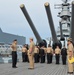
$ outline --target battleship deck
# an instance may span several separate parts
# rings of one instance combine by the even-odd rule
[[[52,64],[48,64],[44,63],[44,64],[39,63],[35,63],[35,69],[34,70],[30,70],[28,69],[29,67],[29,63],[25,63],[19,62],[17,64],[18,68],[14,68],[10,67],[13,65],[10,63],[6,64],[8,63],[4,64],[0,64],[0,75],[68,75],[67,72],[67,65],[61,65],[63,64],[57,65],[53,62]]]

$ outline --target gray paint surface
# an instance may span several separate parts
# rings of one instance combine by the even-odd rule
[[[71,28],[70,31],[71,29],[70,35],[70,39],[71,37],[74,43],[74,0],[72,3],[72,10],[71,21]]]
[[[60,27],[60,36],[61,34],[60,40],[65,40],[62,29],[62,25],[60,21],[59,23]]]
[[[59,64],[61,65],[57,65],[56,66],[55,61],[51,64],[43,63],[44,64],[39,63],[35,63],[35,69],[34,70],[30,70],[28,69],[29,67],[29,63],[22,63],[21,61],[17,63],[17,67],[19,68],[14,69],[16,68],[12,68],[12,64],[11,63],[5,64],[0,64],[0,75],[68,75],[67,72],[68,72],[68,68],[67,65],[62,65],[62,63]],[[74,74],[73,73],[73,75],[74,75]]]

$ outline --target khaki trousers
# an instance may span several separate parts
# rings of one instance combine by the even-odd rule
[[[73,72],[74,69],[72,68],[74,67],[73,64],[74,63],[69,63],[69,60],[68,62],[68,72]],[[69,56],[68,57],[69,59]]]
[[[28,55],[30,66],[30,68],[34,68],[34,54],[30,54]]]
[[[72,64],[68,62],[68,72],[73,72],[73,62]]]

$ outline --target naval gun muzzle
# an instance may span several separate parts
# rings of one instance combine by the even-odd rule
[[[22,11],[28,22],[35,36],[37,40],[38,44],[40,47],[44,45],[46,47],[47,44],[45,40],[42,40],[42,39],[36,29],[28,13],[24,4],[21,4],[20,7]]]
[[[61,22],[59,22],[60,28],[60,33],[61,37],[60,35],[60,40],[63,41],[65,40],[62,30],[62,26]]]
[[[59,39],[57,39],[56,32],[54,26],[52,17],[50,9],[50,5],[47,1],[44,5],[46,10],[47,15],[49,24],[51,31],[53,42],[53,49],[55,49],[57,45],[58,46],[59,46],[60,49],[62,46],[61,42],[57,40]]]
[[[70,31],[70,38],[72,38],[73,43],[74,41],[74,1],[72,1],[72,11],[71,20]]]

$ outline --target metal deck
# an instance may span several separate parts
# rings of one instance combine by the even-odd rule
[[[43,63],[45,64],[37,63],[35,63],[35,69],[34,70],[30,70],[28,69],[29,67],[29,63],[25,63],[19,62],[17,64],[18,68],[14,68],[10,67],[13,65],[10,63],[4,64],[0,64],[0,75],[70,75],[68,74],[67,73],[67,65],[62,65],[60,62],[60,65],[56,65],[54,61],[52,64]],[[72,75],[72,74],[71,73],[71,75]]]

